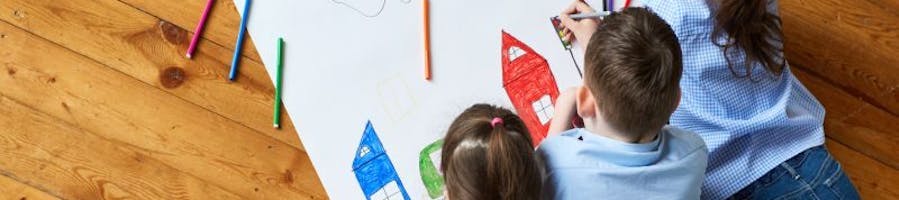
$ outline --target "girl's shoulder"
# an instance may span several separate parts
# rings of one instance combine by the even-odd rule
[[[711,6],[708,0],[643,0],[644,6],[655,13],[669,24],[676,34],[680,37],[697,33],[704,35],[708,33],[713,24],[713,18]]]

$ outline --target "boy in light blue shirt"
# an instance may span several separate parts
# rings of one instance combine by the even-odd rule
[[[664,20],[644,8],[629,8],[611,15],[599,22],[593,19],[572,20],[568,14],[595,12],[581,1],[577,1],[560,16],[566,35],[565,40],[579,39],[581,45],[586,43],[584,85],[564,92],[556,101],[556,112],[550,126],[550,136],[536,149],[545,162],[544,199],[699,199],[707,161],[708,151],[703,141],[697,134],[666,125],[672,112],[677,108],[680,98],[680,79],[682,67],[681,49],[674,32]],[[571,129],[574,120],[581,118],[584,128]]]

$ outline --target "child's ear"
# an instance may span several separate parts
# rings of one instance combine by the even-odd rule
[[[582,118],[592,118],[596,116],[597,101],[591,91],[585,86],[579,86],[576,92],[576,97],[577,111],[578,115]]]

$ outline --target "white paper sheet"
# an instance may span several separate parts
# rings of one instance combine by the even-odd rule
[[[330,199],[361,199],[366,197],[354,171],[354,161],[361,150],[360,143],[369,120],[403,185],[385,184],[385,191],[373,195],[388,195],[401,186],[411,199],[429,199],[420,172],[419,159],[423,148],[442,137],[454,117],[474,103],[489,103],[511,108],[510,98],[502,86],[501,31],[505,31],[528,45],[545,58],[552,70],[560,90],[581,83],[568,52],[563,49],[550,24],[549,17],[557,15],[571,1],[509,0],[431,0],[431,40],[433,81],[424,81],[422,4],[419,0],[256,0],[251,6],[248,28],[270,76],[274,77],[278,36],[285,39],[285,56],[283,100]],[[243,8],[245,0],[234,0],[238,8]],[[364,154],[377,151],[366,149]],[[438,154],[427,156],[439,158]]]

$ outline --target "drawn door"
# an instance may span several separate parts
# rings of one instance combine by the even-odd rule
[[[536,147],[545,138],[551,120],[554,113],[553,107],[555,99],[558,97],[559,93],[558,87],[547,61],[528,46],[503,30],[502,35],[502,64],[503,86],[513,105],[517,113],[523,120],[531,134],[532,142]]]

